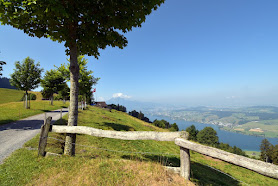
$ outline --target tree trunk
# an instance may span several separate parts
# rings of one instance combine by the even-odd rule
[[[53,94],[51,97],[51,105],[53,105]]]
[[[79,66],[77,60],[78,55],[77,53],[77,49],[76,40],[73,41],[69,48],[70,52],[70,105],[69,109],[68,126],[77,126],[78,114],[78,101],[79,85],[78,81],[79,77]],[[75,148],[76,134],[67,134],[66,139],[64,153],[66,155],[74,156],[75,154]]]
[[[25,101],[25,108],[28,109],[28,92],[26,90]]]

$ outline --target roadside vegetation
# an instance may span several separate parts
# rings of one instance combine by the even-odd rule
[[[181,185],[192,184],[191,182],[187,182],[177,174],[171,173],[165,170],[162,165],[178,167],[180,162],[179,157],[179,147],[172,142],[162,142],[147,140],[140,140],[132,141],[93,137],[86,135],[77,135],[76,153],[75,157],[66,156],[56,157],[48,157],[42,158],[37,155],[37,150],[39,136],[37,136],[25,144],[25,148],[15,151],[0,167],[0,185],[74,185]],[[237,166],[196,153],[191,151],[191,181],[198,185],[243,185],[244,183],[252,185],[277,185],[278,181]],[[79,111],[78,126],[88,126],[106,130],[129,131],[167,131],[169,130],[159,128],[149,123],[144,122],[125,113],[114,110],[107,110],[89,106],[87,110]],[[64,149],[64,135],[50,132],[46,151],[62,154]],[[234,179],[208,167],[210,166],[220,170],[235,178]],[[66,115],[62,121],[57,121],[57,124],[67,124]]]

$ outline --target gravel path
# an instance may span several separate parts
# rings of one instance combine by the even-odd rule
[[[2,164],[4,159],[9,156],[12,152],[22,147],[24,143],[31,139],[39,133],[41,125],[43,125],[45,114],[43,113],[44,114],[40,114],[23,119],[15,122],[3,125],[0,126],[0,164]],[[61,109],[49,112],[46,113],[46,117],[51,116],[52,118],[52,122],[54,122],[60,118],[60,110]],[[63,115],[67,114],[68,110],[68,108],[63,108],[62,113]]]

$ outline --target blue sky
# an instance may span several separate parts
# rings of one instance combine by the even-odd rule
[[[114,96],[126,97],[133,100],[193,105],[278,105],[278,62],[278,14],[277,10],[278,1],[272,0],[265,1],[257,0],[166,0],[166,2],[149,16],[140,28],[135,28],[125,35],[129,42],[127,47],[122,50],[117,48],[107,48],[101,52],[99,60],[89,56],[89,69],[93,70],[95,77],[101,78],[97,86],[97,98],[107,100]],[[21,61],[28,56],[39,62],[45,70],[49,70],[62,63],[66,62],[65,48],[62,44],[46,39],[31,38],[21,31],[8,26],[0,26],[0,60],[5,60],[8,64],[4,66],[3,76],[8,77],[13,71],[15,61]]]

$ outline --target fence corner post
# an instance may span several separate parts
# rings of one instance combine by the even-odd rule
[[[190,180],[190,153],[189,149],[184,148],[180,146],[180,176],[184,177],[186,180]],[[186,140],[187,140],[189,136],[187,132],[186,133],[182,133],[182,136],[181,137]]]
[[[40,141],[39,139],[38,154],[40,156],[45,156],[45,150],[47,143],[48,132],[49,132],[51,122],[52,118],[53,117],[48,117],[45,121],[43,125],[41,126]]]

